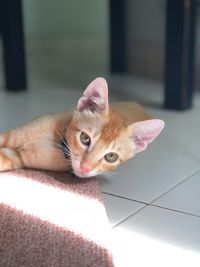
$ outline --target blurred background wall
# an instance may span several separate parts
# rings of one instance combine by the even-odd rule
[[[93,78],[98,75],[106,75],[108,71],[108,60],[109,56],[108,41],[108,0],[62,0],[58,1],[50,0],[36,1],[28,0],[23,0],[25,33],[26,33],[27,52],[29,57],[29,67],[31,73],[35,73],[41,77],[49,76],[52,82],[78,84]]]
[[[51,53],[56,53],[59,58],[58,54],[64,52],[61,60],[66,59],[74,68],[77,62],[82,65],[85,60],[93,66],[93,70],[97,75],[104,74],[108,71],[109,65],[109,17],[109,1],[105,0],[61,0],[57,2],[53,0],[34,1],[30,0],[24,0],[24,5],[25,27],[27,38],[33,50],[38,46],[45,48]],[[128,39],[127,53],[128,71],[133,74],[148,78],[157,79],[161,80],[163,76],[164,46],[165,18],[165,0],[153,0],[149,1],[143,0],[127,0],[127,41]],[[51,51],[57,47],[59,51]],[[72,57],[73,55],[76,62],[73,62]],[[83,54],[87,55],[86,59]],[[70,46],[71,41],[73,47]],[[68,52],[70,49],[70,57]]]
[[[155,80],[163,80],[164,68],[165,28],[165,24],[166,0],[152,0],[148,1],[144,0],[127,0],[127,34],[128,42],[127,53],[128,69],[130,73]],[[196,17],[196,40],[195,63],[195,87],[200,89],[200,42],[200,15],[199,8],[197,5],[196,12],[197,12]]]
[[[128,38],[127,56],[128,68],[129,72],[146,78],[162,80],[163,76],[164,56],[165,28],[165,10],[166,0],[152,0],[148,1],[144,0],[127,0],[127,40]]]
[[[37,0],[34,1],[30,0],[23,0],[24,10],[26,34],[30,35],[42,35],[54,37],[57,36],[61,36],[76,37],[82,35],[82,36],[105,35],[107,31],[107,0],[86,0],[82,1],[78,0],[61,0],[57,1],[51,0],[45,0],[41,1]]]
[[[47,76],[49,82],[62,85],[69,84],[80,85],[97,76],[109,76],[109,0],[62,0],[58,1],[50,0],[23,0],[24,22],[26,40],[27,60],[29,73],[47,81]],[[128,72],[132,75],[150,79],[163,81],[164,65],[165,22],[165,12],[166,0],[126,0],[127,28],[127,62]],[[199,84],[200,60],[200,21],[197,15],[195,69],[196,77],[196,87],[200,88]]]

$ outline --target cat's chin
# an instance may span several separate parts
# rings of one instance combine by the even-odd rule
[[[97,173],[95,172],[93,172],[85,174],[79,173],[79,172],[74,170],[74,174],[78,177],[82,179],[87,178],[91,178],[97,176]]]

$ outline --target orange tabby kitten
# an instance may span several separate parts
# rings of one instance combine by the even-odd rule
[[[164,122],[161,120],[149,118],[140,106],[134,103],[120,103],[117,105],[109,106],[108,99],[108,89],[106,81],[102,78],[98,78],[90,83],[79,100],[76,109],[74,113],[61,113],[42,116],[23,126],[7,132],[0,134],[0,171],[22,168],[32,168],[61,171],[72,170],[78,177],[89,177],[112,170],[138,153],[146,149],[147,145],[155,139],[164,127]],[[134,123],[134,114],[130,114],[133,110],[136,114],[140,114],[140,122],[136,117]]]

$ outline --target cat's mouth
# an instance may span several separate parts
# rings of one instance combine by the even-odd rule
[[[75,163],[74,165],[72,160],[72,167],[74,174],[80,178],[87,178],[96,176],[96,172],[92,170],[89,172],[87,172],[87,173],[80,169],[82,168],[75,166],[74,167]]]
[[[71,161],[73,172],[74,174],[80,178],[86,178],[93,177],[97,175],[97,171],[92,169],[93,170],[87,171],[85,169],[81,168],[80,163],[73,155],[72,153],[71,157]]]

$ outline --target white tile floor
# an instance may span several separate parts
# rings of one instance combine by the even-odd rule
[[[200,96],[196,94],[194,107],[191,111],[179,112],[167,111],[159,108],[162,100],[162,84],[126,77],[113,77],[109,79],[112,85],[110,92],[112,100],[119,100],[130,99],[137,100],[143,103],[148,111],[155,117],[165,119],[166,127],[163,133],[147,150],[136,157],[120,168],[112,177],[102,179],[102,190],[108,215],[112,229],[111,231],[117,266],[193,266],[200,266],[200,137]],[[16,126],[43,113],[72,109],[83,89],[69,87],[65,88],[53,85],[47,81],[36,80],[34,76],[30,83],[30,90],[25,93],[13,94],[0,90],[0,131]]]

